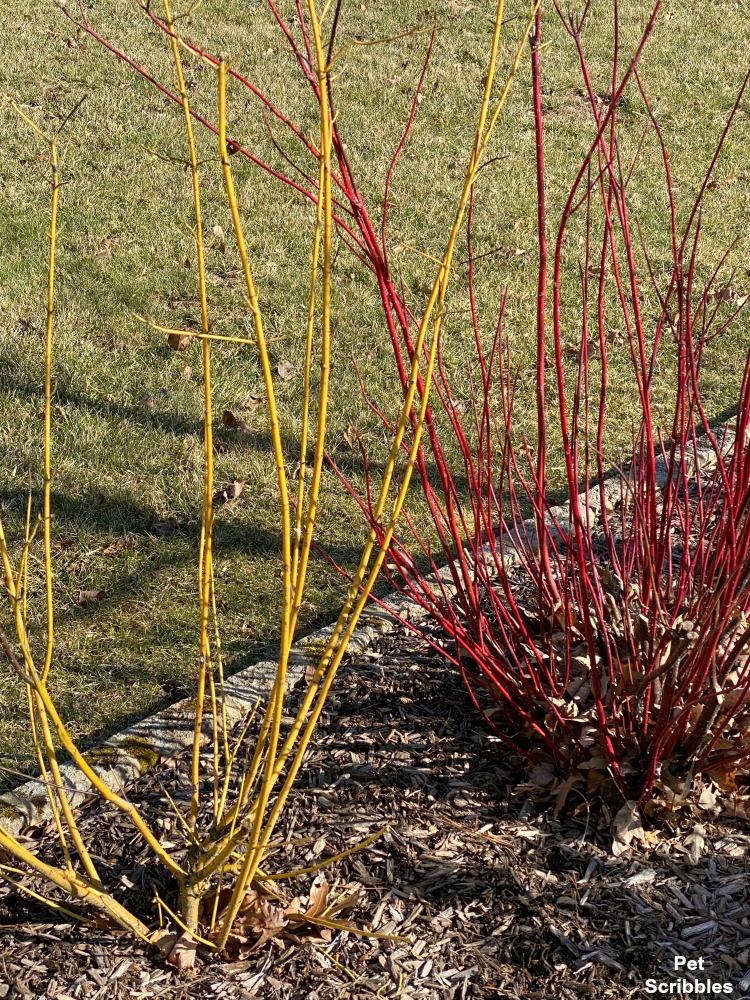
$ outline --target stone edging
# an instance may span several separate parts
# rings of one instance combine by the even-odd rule
[[[86,752],[85,757],[107,786],[118,792],[163,759],[186,750],[192,744],[194,719],[191,698],[186,698],[113,736],[100,746]],[[227,722],[230,729],[256,704],[265,700],[273,685],[277,664],[271,661],[263,661],[245,668],[227,679],[224,686]],[[370,607],[362,617],[349,642],[348,653],[363,653],[379,636],[395,631],[400,619],[420,620],[427,612],[404,594],[395,594],[380,606]],[[46,821],[52,816],[46,791],[40,781],[29,781],[0,796],[0,820],[4,829],[13,835]],[[300,640],[291,650],[287,675],[287,690],[292,689],[303,677],[307,666],[315,664],[334,626],[329,625]],[[61,780],[69,791],[69,801],[74,808],[92,792],[91,784],[73,763],[60,764]],[[620,498],[621,479],[617,476],[605,482],[605,497],[614,501]],[[567,523],[569,503],[550,509],[550,517],[562,524]],[[506,541],[503,556],[509,566],[519,562],[515,546]],[[719,433],[724,454],[731,449],[734,438],[730,430],[725,429]],[[589,488],[589,508],[597,512],[601,501],[598,487]],[[533,519],[522,523],[531,544],[536,536]],[[663,460],[657,459],[657,473],[660,483],[666,482],[667,472]],[[712,460],[713,448],[698,448],[698,461]],[[450,584],[450,571],[445,567],[438,574],[444,589]],[[585,503],[585,491],[578,496]]]

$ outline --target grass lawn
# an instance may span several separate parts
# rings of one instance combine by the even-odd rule
[[[52,2],[7,1],[0,10],[0,85],[44,127],[53,128],[82,96],[88,97],[61,139],[63,180],[55,370],[55,588],[58,604],[58,638],[52,688],[73,731],[84,739],[103,734],[189,690],[197,662],[196,561],[201,482],[201,370],[198,344],[178,353],[134,318],[138,313],[170,326],[195,325],[198,309],[188,176],[175,160],[186,156],[180,111],[72,26]],[[344,5],[340,40],[382,38],[437,21],[437,38],[418,118],[393,182],[390,246],[406,245],[440,256],[479,106],[490,27],[489,4],[476,0],[444,0],[430,9],[410,0]],[[0,113],[0,505],[11,536],[18,539],[29,485],[40,487],[43,304],[48,195],[43,151],[7,110]],[[219,487],[237,480],[247,483],[241,503],[216,518],[216,567],[225,654],[231,665],[249,659],[275,640],[279,589],[277,495],[265,424],[261,372],[252,348],[223,344],[215,353]],[[750,24],[739,3],[719,0],[705,10],[683,0],[668,0],[644,55],[642,73],[671,152],[678,209],[689,205],[746,69]],[[493,143],[494,164],[483,173],[476,209],[475,253],[494,251],[477,266],[478,305],[489,335],[503,286],[509,289],[507,326],[520,372],[518,423],[530,433],[535,295],[533,146],[527,59]],[[233,159],[259,290],[276,363],[289,362],[278,392],[294,465],[312,208],[237,156]],[[409,108],[429,36],[422,32],[385,45],[350,50],[337,83],[339,121],[363,192],[375,217],[388,160]],[[335,266],[336,349],[331,449],[356,472],[346,428],[354,421],[377,454],[383,438],[360,396],[351,359],[355,355],[373,399],[395,413],[395,377],[373,280],[342,246]],[[261,86],[307,133],[315,129],[315,110],[263,0],[205,0],[183,29],[213,52],[230,51],[235,67]],[[591,132],[573,47],[550,11],[543,59],[550,215],[554,221]],[[750,294],[747,117],[742,112],[713,176],[704,225],[704,271],[736,235],[734,292]],[[216,332],[246,335],[251,326],[242,299],[238,259],[219,231],[230,231],[213,137],[200,133],[213,322]],[[129,0],[88,0],[93,24],[171,85],[169,50]],[[630,188],[631,212],[638,215],[658,266],[667,263],[667,206],[653,137]],[[710,351],[704,398],[712,415],[731,407],[748,341],[745,319]],[[344,565],[354,562],[365,531],[329,477],[320,522],[320,538]],[[22,770],[32,767],[18,687],[0,665],[0,754]],[[613,456],[627,442],[636,403],[625,359],[613,361],[607,444]],[[231,94],[231,134],[274,164],[284,164],[269,140],[256,104],[236,88]],[[445,363],[459,374],[471,348],[463,268],[459,266],[444,335]],[[308,629],[333,617],[343,588],[333,571],[316,561],[301,626]],[[608,87],[609,4],[595,3],[585,43],[601,94]],[[418,304],[431,277],[429,261],[407,250],[398,256],[400,275]],[[212,72],[190,69],[191,100],[213,118],[216,85]],[[629,53],[645,20],[646,2],[622,3],[623,47]],[[631,93],[621,112],[627,138],[634,149],[646,121],[641,103]],[[504,49],[507,61],[527,8],[512,0]],[[674,375],[666,362],[659,371],[655,399],[668,403]],[[224,408],[248,425],[250,433],[219,426]],[[42,602],[40,566],[33,566],[31,597]],[[578,254],[570,253],[566,273],[575,278]]]

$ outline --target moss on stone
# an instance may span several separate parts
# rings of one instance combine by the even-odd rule
[[[115,767],[126,757],[137,760],[139,774],[143,774],[158,763],[159,755],[152,742],[144,737],[133,736],[125,738],[115,746],[104,746],[88,752],[85,755],[88,762],[93,765],[104,765]]]
[[[197,700],[194,696],[182,700],[176,704],[163,710],[160,715],[166,718],[178,718],[196,710],[197,706]]]
[[[119,747],[112,747],[104,746],[86,752],[84,756],[88,763],[94,765],[106,764],[114,766],[123,755]]]
[[[317,664],[325,652],[328,645],[328,639],[310,639],[306,640],[301,644],[303,652],[310,662]]]
[[[0,804],[0,819],[17,819],[20,815],[19,811],[14,806],[2,803],[4,804]]]
[[[139,765],[139,773],[143,773],[155,766],[159,761],[160,756],[153,743],[153,742],[144,737],[135,736],[124,739],[116,747],[137,760]]]
[[[384,616],[372,615],[364,619],[364,624],[379,630],[382,629],[385,624],[387,624],[387,620]]]

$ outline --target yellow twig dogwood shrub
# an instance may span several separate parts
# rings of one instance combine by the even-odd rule
[[[197,944],[219,953],[225,950],[236,919],[250,893],[271,894],[274,876],[265,866],[274,833],[300,769],[337,670],[384,561],[405,502],[412,472],[418,459],[456,247],[477,178],[527,40],[534,13],[513,44],[514,55],[504,82],[498,82],[504,0],[494,10],[483,93],[478,109],[474,142],[457,202],[448,209],[444,254],[433,262],[434,274],[420,315],[401,316],[385,249],[355,184],[333,106],[334,78],[340,68],[335,39],[342,6],[320,13],[312,0],[299,6],[299,43],[273,4],[269,4],[313,94],[318,120],[318,137],[310,139],[266,102],[268,111],[284,122],[313,163],[307,186],[292,185],[315,206],[309,253],[309,294],[306,306],[304,380],[300,403],[301,438],[297,471],[289,472],[262,304],[235,184],[232,154],[250,155],[226,134],[231,85],[258,89],[235,73],[223,58],[212,57],[182,37],[168,0],[157,15],[153,3],[140,8],[162,32],[172,54],[174,89],[157,84],[179,107],[183,118],[191,182],[200,315],[200,331],[158,329],[171,335],[197,337],[201,340],[204,423],[203,493],[198,562],[199,663],[196,680],[189,802],[178,814],[184,849],[178,852],[162,841],[132,799],[109,788],[76,745],[50,691],[49,679],[55,663],[52,549],[54,282],[60,181],[56,138],[45,135],[26,113],[12,106],[50,151],[52,192],[45,348],[45,382],[42,509],[39,517],[46,586],[47,624],[43,656],[34,655],[28,631],[25,579],[38,530],[30,498],[25,539],[20,556],[13,559],[0,522],[0,554],[7,596],[0,643],[15,676],[28,694],[28,721],[37,751],[39,768],[65,861],[56,867],[43,861],[0,823],[0,843],[6,877],[29,870],[73,900],[143,940],[159,945],[177,965],[190,965]],[[289,659],[310,568],[325,459],[331,371],[337,360],[334,342],[334,254],[341,239],[367,262],[379,289],[386,333],[393,338],[400,329],[408,344],[408,361],[399,372],[400,415],[391,429],[387,461],[372,488],[372,510],[378,526],[367,536],[343,606],[295,708],[290,708],[286,684]],[[213,533],[214,511],[212,356],[226,340],[244,343],[256,353],[263,376],[270,442],[277,483],[281,573],[280,644],[276,676],[266,703],[258,708],[252,746],[231,742],[223,702],[223,669],[216,618]],[[177,934],[166,940],[113,896],[86,844],[57,765],[62,750],[111,808],[125,814],[178,888],[173,907],[158,899],[159,913],[169,913]],[[214,334],[205,257],[202,173],[194,129],[213,130],[252,332],[250,339]],[[215,77],[217,120],[211,124],[191,107],[184,60],[206,66]],[[148,73],[98,35],[81,4],[79,26],[142,74]],[[209,774],[200,750],[207,730],[213,751]],[[326,926],[338,926],[325,912],[314,919]],[[417,104],[416,98],[404,135],[408,134]]]

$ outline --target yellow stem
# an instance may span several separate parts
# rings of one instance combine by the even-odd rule
[[[246,888],[253,878],[262,858],[260,834],[265,812],[275,780],[274,774],[285,685],[286,661],[301,603],[315,524],[324,456],[330,370],[332,205],[331,176],[331,123],[324,49],[319,23],[312,0],[308,0],[318,69],[318,85],[320,117],[320,171],[308,322],[304,410],[305,448],[309,405],[309,372],[313,322],[315,269],[319,250],[321,217],[323,252],[321,310],[321,352],[316,441],[312,480],[302,541],[295,549],[299,556],[294,565],[296,579],[292,579],[292,564],[287,569],[288,555],[284,552],[284,572],[289,578],[285,587],[285,599],[282,616],[282,638],[279,667],[267,716],[271,721],[262,783],[255,803],[251,841],[259,846],[254,849],[248,847],[246,859],[230,900],[220,936],[222,948],[241,905]],[[231,168],[226,154],[225,127],[225,93],[226,67],[222,61],[219,70],[220,142],[228,193],[231,187]],[[304,464],[306,456],[303,450],[300,465],[300,499],[304,496]],[[239,220],[235,199],[232,211],[233,219]],[[294,588],[293,596],[286,593],[287,587]],[[239,243],[239,225],[234,221]]]
[[[328,857],[313,865],[288,872],[271,875],[267,874],[262,875],[263,880],[269,882],[291,879],[302,875],[311,874],[340,861],[367,848],[376,841],[390,828],[390,824],[386,824],[376,832],[357,844],[333,856]]]
[[[379,521],[384,511],[403,438],[409,423],[418,383],[419,365],[429,326],[432,322],[432,336],[418,420],[414,429],[409,459],[385,534],[369,573],[368,569],[377,538],[375,531],[371,531],[339,619],[278,758],[271,762],[271,782],[266,778],[253,808],[253,833],[242,870],[218,940],[221,947],[225,944],[246,887],[255,875],[299,768],[339,664],[383,562],[403,506],[419,448],[442,323],[445,298],[456,243],[479,167],[499,114],[510,90],[510,79],[506,84],[489,124],[485,129],[496,68],[504,2],[498,1],[489,66],[473,151],[444,256],[425,309],[414,349],[413,361],[403,407],[384,473],[374,518]],[[265,789],[266,784],[275,785],[304,725],[304,731],[297,744],[286,778],[263,829],[259,834],[270,790]],[[308,0],[308,9],[319,58],[322,50],[313,1]],[[515,75],[532,23],[531,16],[511,69],[511,79]],[[325,69],[319,60],[320,93],[326,96]],[[327,120],[322,112],[328,107],[326,97],[321,99],[321,121]]]
[[[267,744],[263,780],[259,795],[260,804],[255,816],[255,839],[270,792],[273,761],[278,743],[286,678],[286,670],[292,638],[291,527],[290,507],[280,426],[276,404],[271,364],[267,348],[261,311],[248,256],[246,243],[237,201],[231,165],[226,142],[226,65],[222,59],[218,68],[219,147],[224,181],[254,325],[268,403],[269,424],[280,496],[282,548],[282,608],[279,662],[272,691],[266,709],[256,749],[255,759],[259,762],[266,740]],[[238,879],[238,885],[229,908],[232,913],[230,925],[239,909],[243,887]]]
[[[202,214],[198,160],[191,115],[179,45],[174,29],[169,0],[162,0],[166,24],[169,31],[173,60],[189,149],[192,190],[196,225],[194,233],[196,245],[200,303],[204,394],[204,488],[198,572],[200,615],[200,659],[195,698],[195,714],[191,768],[192,793],[190,807],[190,823],[195,830],[200,800],[200,750],[207,674],[211,668],[211,648],[209,635],[212,577],[213,461],[213,417],[208,310]]]
[[[112,897],[92,886],[73,872],[67,872],[46,864],[0,826],[0,847],[31,868],[45,879],[72,896],[76,900],[91,906],[110,917],[117,925],[127,930],[145,942],[149,943],[150,933],[149,928]]]

